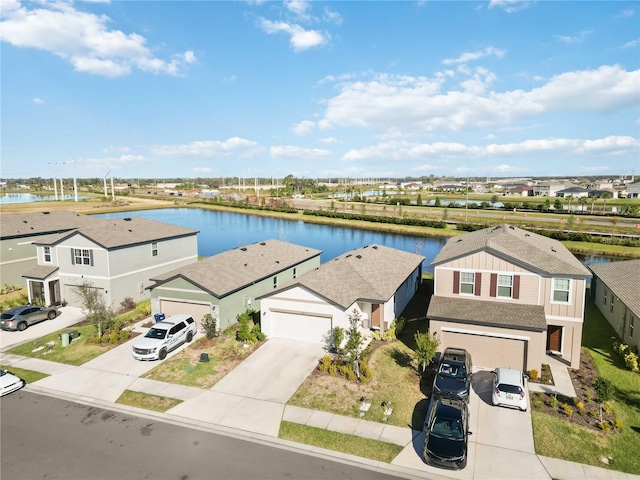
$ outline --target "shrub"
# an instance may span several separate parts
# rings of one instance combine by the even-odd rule
[[[609,431],[611,428],[611,424],[608,422],[598,422],[598,426],[604,431]]]
[[[250,341],[252,337],[251,330],[249,326],[249,316],[245,312],[238,315],[237,318],[239,325],[238,329],[236,332],[236,339],[241,342],[246,343]]]
[[[640,372],[639,359],[637,354],[633,352],[629,351],[624,357],[625,364],[627,368],[628,369],[636,373]]]
[[[109,343],[113,344],[117,344],[119,340],[119,330],[115,328],[113,329],[112,329],[109,335]]]
[[[396,320],[393,320],[389,328],[381,335],[381,339],[384,341],[391,341],[396,339],[398,333],[397,331],[396,324]]]
[[[332,355],[326,354],[320,360],[319,365],[318,367],[320,371],[327,372],[332,364],[333,360],[331,356]]]
[[[612,399],[614,392],[614,388],[611,382],[607,379],[603,377],[599,376],[594,382],[593,386],[596,392],[596,400],[601,404],[606,402]]]
[[[368,363],[363,361],[360,365],[360,380],[362,383],[366,383],[371,379],[372,375],[371,369],[368,364]]]
[[[599,415],[600,414],[596,411],[589,411],[588,414],[589,416],[594,417],[598,417]]]
[[[119,334],[119,338],[122,343],[130,338],[130,332],[127,330],[120,330]]]
[[[578,400],[573,403],[581,414],[584,409],[584,404],[582,401]]]
[[[347,364],[348,365],[341,365],[338,370],[339,370],[340,375],[344,376],[347,380],[352,381],[356,379],[355,373],[353,370],[352,366]]]
[[[338,351],[342,348],[342,346],[344,339],[344,329],[338,326],[336,326],[335,328],[334,326],[332,333],[332,338],[333,346],[337,352]]]
[[[398,317],[398,318],[394,320],[395,324],[395,333],[396,337],[401,334],[404,329],[406,325],[406,320],[402,317]]]
[[[561,407],[565,414],[569,417],[570,417],[573,415],[573,411],[572,407],[565,403],[563,403]]]
[[[136,307],[136,303],[133,299],[132,297],[126,297],[121,301],[120,306],[122,311],[124,312],[134,310]]]
[[[259,324],[254,324],[254,325],[251,330],[251,334],[254,339],[258,341],[264,341],[266,337],[262,332]]]
[[[621,429],[623,426],[623,425],[622,421],[617,418],[616,417],[613,421],[613,427],[617,429]]]
[[[539,378],[539,374],[538,370],[534,369],[531,369],[529,373],[529,378],[534,381],[538,379]]]
[[[558,404],[558,400],[556,396],[554,395],[550,395],[548,400],[547,403],[550,407],[555,408],[556,408]]]
[[[603,405],[603,410],[608,414],[612,412],[612,407],[610,405],[606,404]]]
[[[211,314],[207,313],[203,318],[202,323],[207,339],[211,339],[218,335],[217,326],[217,322],[215,318]]]
[[[337,363],[331,363],[328,369],[328,371],[329,375],[334,376],[337,374],[337,370],[338,368],[336,364]]]

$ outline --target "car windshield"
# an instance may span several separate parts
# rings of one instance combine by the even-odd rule
[[[437,436],[458,439],[463,439],[463,432],[461,422],[459,419],[455,419],[447,417],[436,417],[433,422],[431,429],[431,433]]]
[[[166,329],[151,328],[144,337],[148,338],[159,339],[163,339],[166,337],[167,331]]]
[[[443,376],[455,378],[466,378],[466,369],[464,365],[459,364],[445,363],[443,362],[440,366],[438,373]]]
[[[3,319],[11,319],[13,316],[13,314],[9,313],[2,313],[1,317],[0,318]]]
[[[0,370],[0,376],[3,376],[8,373],[8,372],[4,370]]]
[[[498,389],[503,392],[505,393],[514,394],[520,394],[522,389],[518,386],[501,383],[501,384],[498,385]]]

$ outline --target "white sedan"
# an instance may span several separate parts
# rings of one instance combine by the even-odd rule
[[[0,397],[20,389],[26,385],[26,382],[12,373],[4,369],[0,369]]]
[[[527,378],[522,371],[508,368],[498,368],[493,372],[494,376],[494,382],[492,396],[492,404],[496,406],[504,406],[516,408],[522,411],[526,411],[529,403],[528,399]]]

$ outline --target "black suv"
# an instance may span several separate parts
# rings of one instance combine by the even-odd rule
[[[453,398],[462,400],[468,403],[469,399],[472,374],[472,362],[470,354],[466,350],[459,348],[446,348],[441,358],[433,386],[433,395],[437,398]]]
[[[437,399],[432,398],[431,404],[425,424],[426,433],[423,456],[426,462],[431,466],[459,470],[465,468],[467,464],[467,438],[471,433],[468,429],[469,417],[467,404],[461,400],[447,399],[443,398]]]

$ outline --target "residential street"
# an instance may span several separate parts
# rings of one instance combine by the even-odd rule
[[[38,478],[59,479],[195,479],[215,478],[228,479],[279,479],[284,478],[307,479],[388,479],[395,478],[373,470],[368,470],[285,449],[160,422],[22,391],[2,399],[1,422],[2,461],[0,478],[26,480]]]

